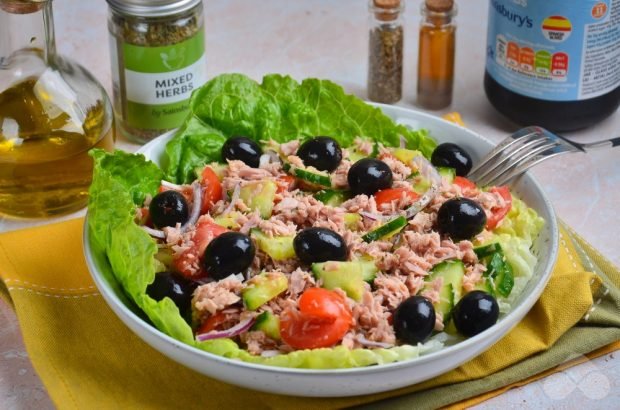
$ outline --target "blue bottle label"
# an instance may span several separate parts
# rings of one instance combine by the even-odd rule
[[[593,98],[607,93],[620,86],[620,0],[490,0],[486,67],[489,74],[504,87],[519,94],[539,99],[555,101],[572,101]]]

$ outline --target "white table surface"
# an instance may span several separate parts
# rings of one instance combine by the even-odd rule
[[[365,98],[368,37],[366,1],[362,0],[261,0],[229,0],[220,2],[210,1],[205,3],[205,23],[209,77],[226,72],[240,72],[257,79],[268,73],[287,73],[298,79],[309,77],[328,78],[341,84],[349,91]],[[620,224],[620,149],[563,157],[540,165],[533,172],[544,187],[558,214],[614,263],[620,265],[617,231]],[[481,404],[476,408],[618,408],[620,401],[620,353],[607,355],[523,387],[517,388]],[[457,53],[457,71],[453,106],[437,114],[455,110],[460,112],[468,127],[498,142],[517,127],[497,114],[485,98],[482,84],[485,51],[487,0],[468,0],[459,2]],[[103,0],[55,0],[54,6],[58,51],[84,64],[111,94],[110,68],[106,20],[107,6]],[[9,307],[0,300],[0,409],[50,409],[53,405],[32,366],[23,345],[17,320]],[[415,84],[420,0],[408,0],[406,12],[404,98],[398,105],[415,108]],[[594,127],[567,135],[581,143],[620,135],[620,112]],[[50,220],[29,223],[0,220],[0,231],[18,229],[28,224],[46,223]],[[133,152],[137,145],[120,140],[116,146]]]

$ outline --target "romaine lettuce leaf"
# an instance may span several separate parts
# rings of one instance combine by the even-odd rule
[[[532,275],[536,266],[537,258],[532,249],[533,243],[544,225],[544,219],[539,216],[536,211],[530,208],[521,200],[513,196],[512,204],[512,208],[500,224],[493,232],[492,236],[486,243],[499,242],[501,246],[507,261],[512,267],[515,278],[515,283],[511,293],[507,300],[512,301],[520,294],[528,280]]]
[[[396,124],[378,108],[370,106],[355,96],[346,94],[341,87],[327,80],[307,79],[299,83],[290,77],[274,74],[265,76],[261,84],[241,74],[223,74],[211,80],[193,93],[190,103],[190,114],[185,124],[170,142],[167,151],[170,161],[164,165],[167,176],[178,182],[189,182],[192,168],[220,159],[220,150],[225,138],[235,135],[243,135],[259,141],[273,140],[282,142],[322,135],[331,136],[343,146],[349,146],[355,137],[366,137],[387,146],[398,146],[402,135],[408,148],[420,150],[429,158],[436,144],[426,131],[413,131],[402,125]],[[208,135],[209,143],[203,142]]]

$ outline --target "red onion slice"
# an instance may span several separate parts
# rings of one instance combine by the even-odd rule
[[[236,325],[228,329],[221,331],[212,331],[196,335],[196,340],[200,342],[208,340],[223,338],[229,338],[234,337],[249,330],[254,323],[256,318],[250,318],[240,322]]]
[[[202,186],[197,182],[193,182],[192,185],[193,193],[192,208],[189,219],[181,227],[181,232],[185,232],[189,226],[191,226],[195,224],[199,218],[202,204]]]
[[[180,191],[181,191],[185,188],[181,185],[176,184],[163,180],[161,180],[161,186],[165,187],[166,188],[175,190]]]
[[[371,347],[382,348],[389,348],[394,346],[395,345],[387,343],[381,342],[371,341],[367,339],[364,336],[360,335],[356,335],[356,340],[361,344],[365,346]]]
[[[267,154],[262,154],[259,159],[259,168],[263,168],[267,166],[270,163],[271,159],[269,155]]]
[[[147,226],[141,226],[142,229],[147,232],[150,236],[160,239],[165,239],[166,236],[164,232],[163,231],[154,229]]]
[[[230,203],[222,213],[222,215],[225,215],[233,211],[235,204],[239,198],[240,194],[240,190],[241,188],[239,183],[235,187],[231,197]]]
[[[408,220],[412,218],[429,204],[437,194],[441,183],[441,177],[436,169],[426,158],[421,155],[417,155],[411,160],[417,167],[421,176],[429,180],[431,184],[430,188],[413,204],[405,210],[405,215]]]
[[[386,217],[386,216],[379,214],[369,212],[365,211],[361,211],[357,212],[362,216],[373,221],[382,221],[386,219],[392,217],[390,216]]]

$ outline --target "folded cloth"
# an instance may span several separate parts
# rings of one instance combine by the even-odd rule
[[[548,285],[539,300],[521,323],[485,353],[456,369],[426,382],[397,390],[373,395],[344,398],[299,398],[262,393],[226,384],[201,375],[174,362],[148,346],[120,322],[101,297],[89,275],[82,254],[82,218],[62,223],[0,234],[0,295],[13,304],[32,363],[58,409],[73,408],[254,408],[337,408],[380,404],[382,408],[433,408],[447,405],[516,383],[564,363],[573,358],[620,340],[620,272],[575,234],[562,228],[558,261]]]

